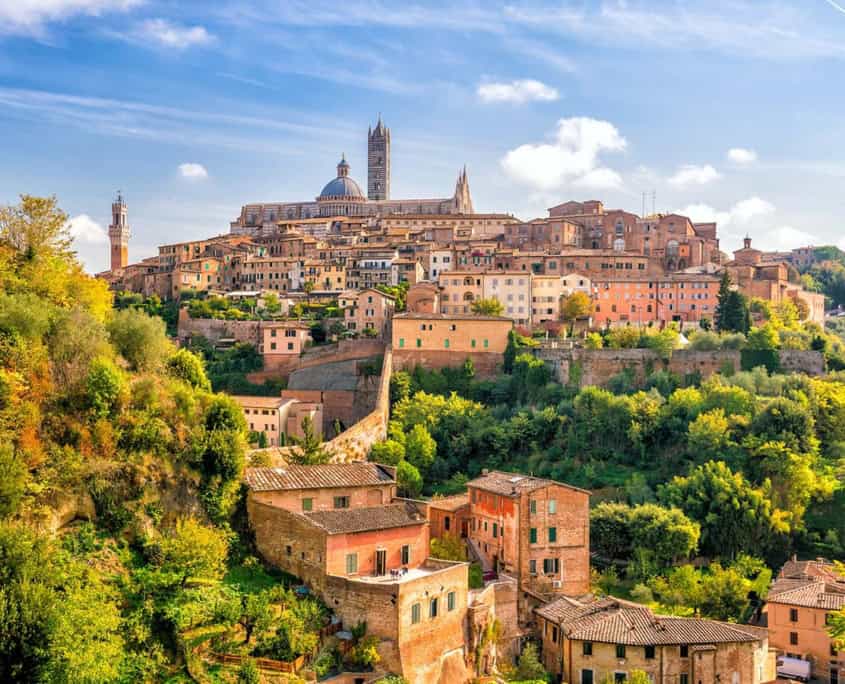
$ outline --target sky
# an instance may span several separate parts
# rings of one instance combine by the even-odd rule
[[[0,204],[14,203],[20,194],[55,195],[70,218],[80,258],[91,272],[107,268],[111,200],[120,188],[129,207],[131,261],[155,254],[157,245],[225,233],[244,203],[312,200],[330,179],[343,152],[362,188],[366,183],[366,132],[380,114],[392,133],[392,197],[451,197],[459,169],[466,163],[476,212],[507,212],[527,221],[562,201],[594,199],[637,213],[655,210],[684,212],[697,221],[717,220],[724,251],[736,248],[747,233],[763,249],[786,249],[807,244],[845,244],[845,0],[573,0],[554,2],[331,0],[214,0],[0,0]]]

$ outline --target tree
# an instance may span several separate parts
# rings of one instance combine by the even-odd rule
[[[435,461],[437,450],[437,446],[435,441],[431,436],[424,425],[419,424],[412,427],[405,437],[405,452],[407,461],[417,469],[423,475],[427,472]]]
[[[405,446],[401,443],[393,439],[389,439],[372,445],[369,458],[370,461],[386,465],[396,466],[405,459]]]
[[[544,682],[548,680],[548,674],[539,659],[537,647],[533,642],[527,642],[523,648],[518,660],[517,666],[511,680],[518,680],[533,681],[538,680]]]
[[[244,658],[237,672],[237,684],[261,684],[261,679],[260,672],[254,658]]]
[[[416,498],[421,494],[423,482],[419,471],[411,464],[407,461],[403,460],[398,464],[397,471],[397,483],[404,496],[411,498]]]
[[[5,242],[30,260],[37,257],[42,259],[53,258],[72,260],[72,238],[69,227],[67,215],[59,209],[55,197],[41,198],[25,194],[20,197],[20,205],[0,207],[0,242]]]
[[[687,440],[690,454],[697,460],[707,460],[722,457],[731,444],[729,422],[721,408],[717,408],[700,414],[688,425]]]
[[[205,391],[211,391],[211,384],[206,373],[205,365],[201,357],[187,349],[182,348],[177,350],[167,361],[167,370],[173,376],[187,383],[197,389]]]
[[[274,620],[275,616],[270,603],[269,596],[266,590],[262,592],[244,595],[242,599],[242,608],[241,615],[238,621],[244,630],[244,643],[249,644],[255,634],[259,641],[270,628]]]
[[[443,560],[458,561],[467,561],[467,551],[465,543],[458,534],[446,533],[440,538],[435,537],[430,540],[430,553],[431,557]]]
[[[28,476],[28,471],[22,458],[17,455],[11,443],[0,443],[0,518],[6,517],[16,512],[19,504],[24,494],[24,490]]]
[[[228,553],[228,541],[220,530],[202,525],[195,518],[184,518],[179,520],[173,528],[164,534],[158,543],[161,556],[160,566],[162,571],[175,577],[179,585],[184,587],[189,578],[219,579],[225,571],[225,564]]]
[[[312,418],[306,415],[301,422],[302,437],[289,436],[295,446],[291,453],[291,458],[292,462],[303,465],[309,465],[324,464],[329,462],[331,458],[331,454],[326,450],[321,436],[316,432]]]
[[[582,319],[591,315],[593,311],[593,301],[585,292],[577,291],[563,298],[561,302],[561,315],[564,321],[569,322],[569,334],[572,335],[575,323],[578,319]]]
[[[164,321],[160,318],[149,316],[146,312],[136,309],[125,309],[115,313],[107,327],[111,341],[117,350],[129,363],[132,368],[138,370],[148,370],[162,364],[169,355],[171,344],[167,338]]]
[[[87,404],[97,417],[105,417],[111,415],[115,410],[126,388],[123,373],[109,359],[101,357],[94,360],[91,364],[86,383]]]
[[[400,401],[409,397],[411,392],[411,375],[406,371],[395,371],[391,374],[390,385],[390,397],[391,405],[398,403]]]
[[[733,567],[724,568],[718,563],[714,563],[709,566],[707,573],[702,574],[700,612],[705,617],[720,620],[738,620],[747,604],[750,585],[749,581],[745,578]]]
[[[726,268],[722,274],[717,299],[717,305],[714,314],[714,321],[715,329],[719,332],[725,331],[724,322],[725,311],[731,291],[731,278]]]
[[[502,304],[498,299],[492,298],[488,298],[484,299],[477,299],[471,303],[471,312],[477,315],[490,316],[500,316],[503,314],[504,308]]]
[[[585,348],[592,350],[602,349],[604,345],[604,340],[600,333],[592,332],[588,333],[585,339]]]
[[[770,322],[762,326],[752,328],[747,334],[747,348],[753,350],[774,350],[780,348],[780,338],[776,326]]]
[[[271,292],[263,294],[264,309],[267,314],[272,315],[279,314],[281,311],[281,303],[278,294]]]
[[[663,503],[679,508],[701,525],[701,551],[708,556],[732,558],[742,552],[758,552],[772,547],[779,535],[788,532],[788,526],[784,520],[784,513],[773,506],[766,491],[753,487],[741,473],[735,473],[722,461],[710,461],[694,469],[687,477],[677,476],[659,489],[658,496]]]

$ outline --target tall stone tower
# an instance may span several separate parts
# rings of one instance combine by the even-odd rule
[[[370,128],[368,132],[368,200],[385,200],[390,198],[390,129],[384,127],[380,114],[375,128]]]
[[[109,227],[109,235],[111,254],[111,271],[121,270],[128,265],[128,243],[130,236],[130,229],[128,223],[128,215],[127,206],[119,190],[117,196],[112,205],[112,223]]]

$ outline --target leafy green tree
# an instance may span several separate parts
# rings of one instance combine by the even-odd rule
[[[331,458],[331,454],[326,450],[321,436],[316,432],[313,421],[310,416],[305,416],[302,421],[301,425],[302,433],[301,437],[290,436],[290,440],[295,446],[291,454],[291,461],[300,464],[309,465],[324,464],[329,462]]]
[[[637,328],[630,326],[612,328],[606,335],[606,344],[610,349],[637,348],[640,344],[641,338],[641,333]]]
[[[187,349],[182,348],[175,351],[167,360],[167,369],[170,374],[175,377],[186,382],[193,387],[200,390],[207,391],[211,391],[211,384],[206,373],[205,365],[201,357]]]
[[[467,550],[464,542],[457,534],[447,533],[438,538],[432,538],[430,542],[430,553],[431,557],[443,560],[460,561],[467,561]]]
[[[473,314],[486,316],[500,316],[503,314],[504,308],[502,304],[498,299],[492,298],[485,299],[478,299],[472,302],[471,308]]]
[[[770,548],[780,536],[788,531],[783,512],[773,507],[766,491],[753,487],[742,474],[733,472],[724,462],[710,461],[694,469],[687,477],[677,476],[659,489],[658,495],[660,500],[667,505],[677,507],[701,525],[701,551],[708,556],[732,558],[742,552],[755,552]]]
[[[169,354],[172,345],[166,336],[165,323],[161,318],[149,316],[146,312],[135,309],[126,309],[116,312],[107,327],[111,341],[117,350],[129,363],[132,368],[138,370],[148,370],[162,364]]]
[[[714,313],[714,324],[717,331],[722,332],[728,329],[725,325],[726,321],[724,320],[729,297],[731,292],[731,279],[727,270],[723,270],[717,297],[717,306]]]
[[[406,371],[395,371],[391,374],[390,385],[390,396],[391,404],[395,404],[404,399],[410,398],[411,390],[411,375]]]
[[[72,391],[79,387],[86,379],[91,362],[97,357],[112,358],[114,353],[109,343],[106,330],[102,323],[84,309],[76,308],[57,313],[47,338],[52,362],[52,369],[56,385]]]
[[[600,334],[595,332],[590,332],[592,333],[588,333],[585,339],[585,349],[595,350],[602,349],[604,345],[604,338]]]
[[[54,258],[68,260],[72,258],[72,238],[69,228],[67,215],[59,209],[55,197],[41,198],[22,194],[20,205],[0,207],[0,241],[8,244],[31,260],[36,258],[45,259]]]
[[[0,443],[0,519],[15,513],[23,497],[26,484],[29,474],[23,459],[16,454],[12,444],[8,443]]]
[[[697,460],[709,460],[723,457],[731,445],[730,426],[724,412],[720,407],[698,415],[688,426],[687,439],[690,454]]]
[[[261,679],[260,672],[254,658],[245,658],[242,662],[237,673],[237,684],[261,684]]]
[[[724,568],[718,563],[714,563],[709,566],[707,573],[703,574],[701,584],[701,597],[700,612],[705,617],[720,620],[738,620],[747,604],[750,582],[735,569],[730,567]]]
[[[407,461],[403,460],[398,464],[397,471],[397,483],[404,496],[411,498],[416,498],[422,493],[423,481],[418,469]]]
[[[537,647],[533,642],[528,642],[523,648],[518,660],[517,666],[513,675],[512,680],[524,680],[531,681],[538,680],[544,682],[548,680],[548,674],[539,659]]]
[[[427,473],[435,460],[437,452],[437,446],[435,441],[431,436],[424,425],[419,424],[412,427],[405,437],[405,452],[407,461],[423,474]]]
[[[405,447],[402,443],[389,438],[383,442],[376,443],[371,448],[369,460],[380,464],[396,466],[405,459]]]
[[[577,291],[562,299],[561,304],[561,315],[564,321],[569,322],[569,334],[572,335],[575,323],[579,319],[586,318],[592,314],[594,308],[592,299],[584,292]]]
[[[88,374],[86,385],[87,403],[96,416],[105,417],[113,414],[126,390],[126,384],[122,372],[109,359],[101,357],[92,361]]]
[[[218,529],[203,525],[193,518],[184,518],[179,520],[173,528],[164,534],[158,543],[160,554],[160,565],[162,572],[175,577],[179,585],[184,587],[189,578],[218,579],[223,576],[228,550],[228,542],[224,534]]]
[[[275,614],[272,608],[268,592],[264,591],[243,596],[241,616],[238,621],[244,630],[244,643],[248,645],[254,636],[260,641],[265,634],[271,627],[275,618]]]
[[[747,334],[747,348],[753,350],[774,350],[780,348],[780,338],[777,328],[770,322],[761,326],[752,328]]]

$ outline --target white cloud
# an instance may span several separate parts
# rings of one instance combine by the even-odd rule
[[[205,167],[198,163],[181,163],[178,168],[180,174],[183,178],[192,179],[205,179],[208,177],[208,173]]]
[[[520,104],[530,101],[554,101],[559,99],[559,94],[556,89],[536,80],[531,79],[513,80],[508,83],[499,82],[483,83],[478,86],[477,93],[483,102],[506,102]]]
[[[212,43],[217,39],[202,26],[182,26],[172,23],[165,19],[156,18],[143,21],[133,31],[130,38],[138,42],[143,41],[151,41],[162,47],[179,50],[186,49],[190,47],[207,45]]]
[[[512,179],[540,190],[557,189],[567,184],[603,189],[618,187],[622,179],[616,171],[601,166],[599,156],[602,151],[623,151],[628,143],[611,122],[584,117],[559,120],[554,142],[539,144],[525,144],[509,151],[501,161],[502,167]]]
[[[690,185],[703,185],[719,179],[721,176],[713,166],[709,165],[697,166],[699,165],[682,165],[675,174],[668,179],[669,183],[677,187],[684,187]]]
[[[81,242],[95,244],[102,244],[108,242],[108,236],[107,231],[87,214],[81,214],[72,218],[68,222],[68,228],[74,240]]]
[[[805,231],[787,225],[778,227],[773,230],[768,230],[760,234],[759,241],[759,246],[755,240],[755,245],[765,249],[782,250],[786,250],[808,245],[818,243],[818,237]]]
[[[755,196],[735,203],[728,211],[720,211],[707,204],[693,204],[681,209],[677,213],[688,217],[695,222],[717,222],[721,228],[746,226],[759,217],[772,214],[775,210],[775,206],[762,198]]]
[[[727,154],[728,159],[734,163],[743,165],[746,164],[751,164],[757,160],[757,153],[753,150],[745,148],[731,148]]]
[[[47,23],[61,21],[80,15],[97,16],[112,11],[126,11],[140,4],[143,0],[0,0],[0,33],[28,35],[38,37],[44,36]]]

